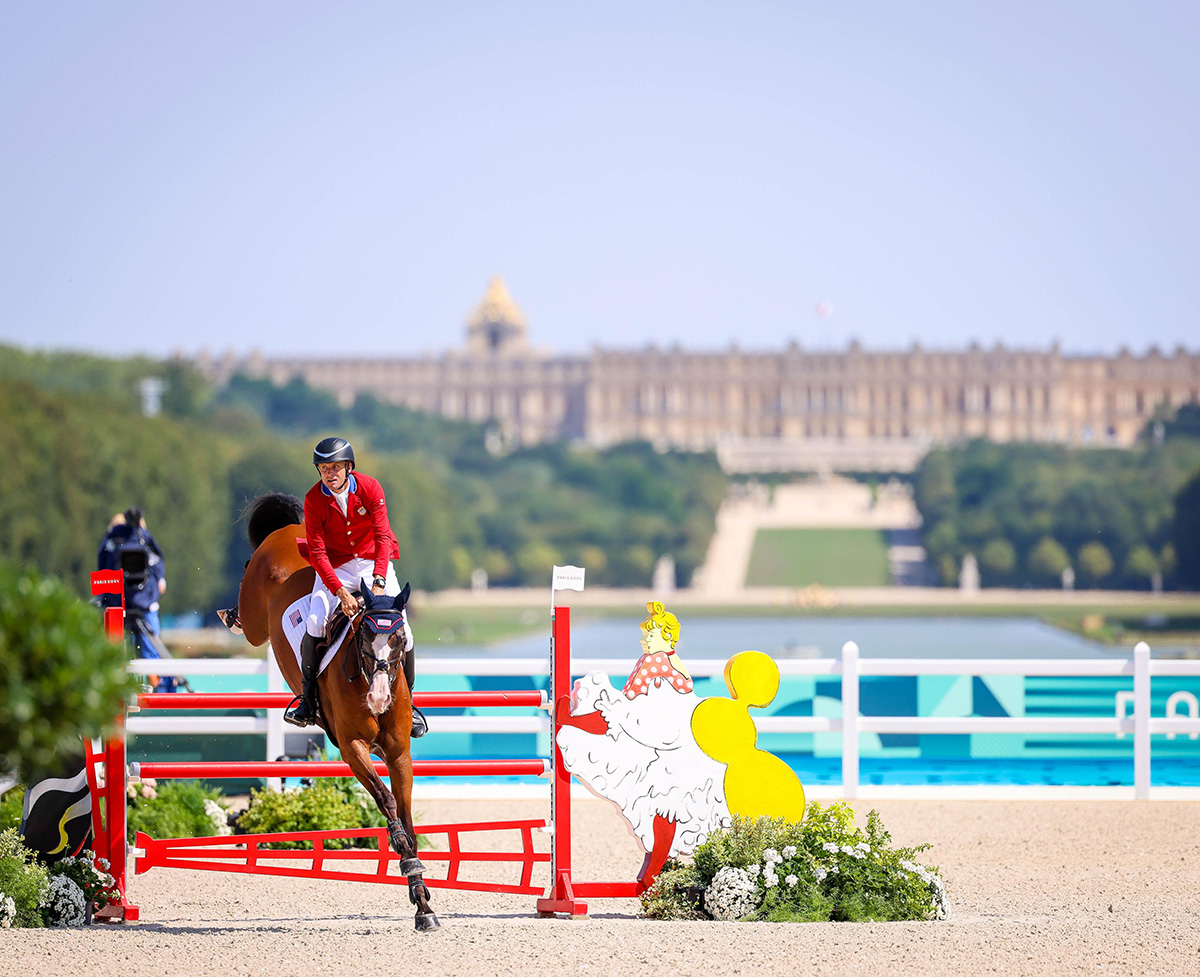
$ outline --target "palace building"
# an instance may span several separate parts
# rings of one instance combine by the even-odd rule
[[[983,436],[996,441],[1030,440],[1077,445],[1130,446],[1158,406],[1200,402],[1200,355],[1179,347],[1168,356],[1155,348],[1138,357],[1123,349],[1117,356],[1067,355],[1055,344],[1045,349],[970,346],[961,350],[927,350],[915,344],[906,350],[868,351],[855,342],[840,351],[809,351],[794,343],[779,351],[689,351],[681,348],[595,349],[585,355],[557,355],[530,346],[525,319],[500,278],[495,278],[467,322],[465,344],[444,354],[386,360],[270,357],[255,353],[243,358],[199,356],[193,363],[216,384],[225,383],[236,371],[284,384],[296,376],[350,404],[359,393],[445,417],[495,423],[507,444],[532,444],[550,440],[571,440],[601,446],[636,438],[681,449],[715,449],[726,469],[742,471],[910,471],[930,445]]]

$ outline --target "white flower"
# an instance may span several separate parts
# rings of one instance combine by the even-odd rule
[[[734,920],[749,914],[757,908],[760,898],[757,885],[748,872],[742,869],[729,866],[725,866],[718,871],[704,893],[704,902],[706,910],[716,920]]]
[[[840,874],[840,870],[838,866],[834,865],[830,870],[831,874]]]
[[[824,868],[818,867],[815,872],[815,878],[819,881],[823,881],[827,877],[828,873]]]
[[[16,910],[15,901],[0,891],[0,928],[10,928],[16,917]]]
[[[779,882],[778,875],[773,872],[764,874],[764,883],[767,888],[777,887]]]
[[[782,853],[785,859],[793,858],[797,852],[797,847],[789,845],[783,848]]]
[[[859,849],[865,852],[869,852],[871,850],[868,842],[862,841],[857,844],[855,848]]]
[[[843,853],[848,854],[854,854],[855,849],[847,845],[843,845],[845,846],[841,846],[839,850]]]
[[[751,878],[757,878],[762,870],[761,866],[757,864],[753,864],[748,867],[747,872]]]
[[[866,854],[862,851],[857,848],[850,850],[849,854],[853,857],[857,859],[862,860],[866,858]]]
[[[825,842],[822,847],[826,852],[835,853],[839,852],[839,847],[836,843],[830,842]]]
[[[778,852],[772,848],[766,848],[763,853],[763,857],[765,861],[771,861],[775,862],[782,861]]]
[[[798,877],[793,874],[789,874],[784,881],[788,887],[795,887],[798,881]]]
[[[81,888],[71,879],[63,874],[50,877],[45,904],[47,908],[46,917],[48,925],[69,927],[83,925],[86,921],[86,898]]]
[[[215,829],[215,833],[219,835],[228,835],[232,833],[232,829],[229,827],[226,812],[215,800],[208,798],[204,802],[204,809],[206,814],[212,822]]]
[[[100,858],[96,860],[96,866],[102,871],[107,871],[110,867],[110,863],[108,859],[104,858]]]

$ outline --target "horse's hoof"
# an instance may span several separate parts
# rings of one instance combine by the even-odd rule
[[[404,859],[400,862],[400,874],[409,877],[416,875],[424,875],[426,868],[418,857],[413,857]]]
[[[415,918],[415,927],[417,932],[432,932],[440,929],[440,923],[435,913],[430,912],[423,914],[417,914]]]

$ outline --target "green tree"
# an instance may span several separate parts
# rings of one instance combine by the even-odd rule
[[[0,770],[16,771],[28,781],[40,771],[54,768],[56,756],[79,751],[80,737],[97,737],[111,732],[125,699],[139,689],[137,680],[127,674],[124,645],[111,642],[104,634],[100,612],[78,599],[61,581],[30,571],[0,565]]]
[[[531,541],[523,546],[517,554],[516,563],[523,583],[528,586],[548,585],[551,577],[552,567],[563,563],[563,559],[555,548],[543,542]]]
[[[986,583],[991,584],[1004,581],[1012,575],[1017,563],[1016,551],[1012,544],[1006,539],[992,539],[986,543],[981,552],[979,559],[981,569]]]
[[[1174,548],[1176,577],[1180,586],[1189,589],[1200,589],[1200,471],[1180,489],[1174,500],[1174,517],[1171,542]]]
[[[1139,544],[1130,550],[1123,564],[1123,574],[1143,586],[1148,585],[1154,573],[1160,570],[1159,562],[1150,547],[1144,544]]]
[[[1085,544],[1080,548],[1077,559],[1077,564],[1080,574],[1084,581],[1096,585],[1112,574],[1114,567],[1114,562],[1108,549],[1102,542],[1094,541]]]
[[[1069,555],[1063,546],[1050,536],[1042,538],[1031,551],[1027,560],[1027,569],[1033,581],[1044,586],[1056,586],[1061,582],[1062,574],[1070,565]]]

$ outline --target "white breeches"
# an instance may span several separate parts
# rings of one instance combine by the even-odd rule
[[[329,619],[340,602],[325,586],[318,575],[312,588],[306,625],[307,633],[318,638],[324,636]],[[356,594],[361,584],[370,591],[370,582],[374,574],[374,560],[355,558],[333,569],[338,580]],[[389,560],[384,591],[387,596],[397,596],[401,590],[393,566]],[[404,614],[406,633],[409,639],[408,646],[412,646],[411,630],[405,609]]]

